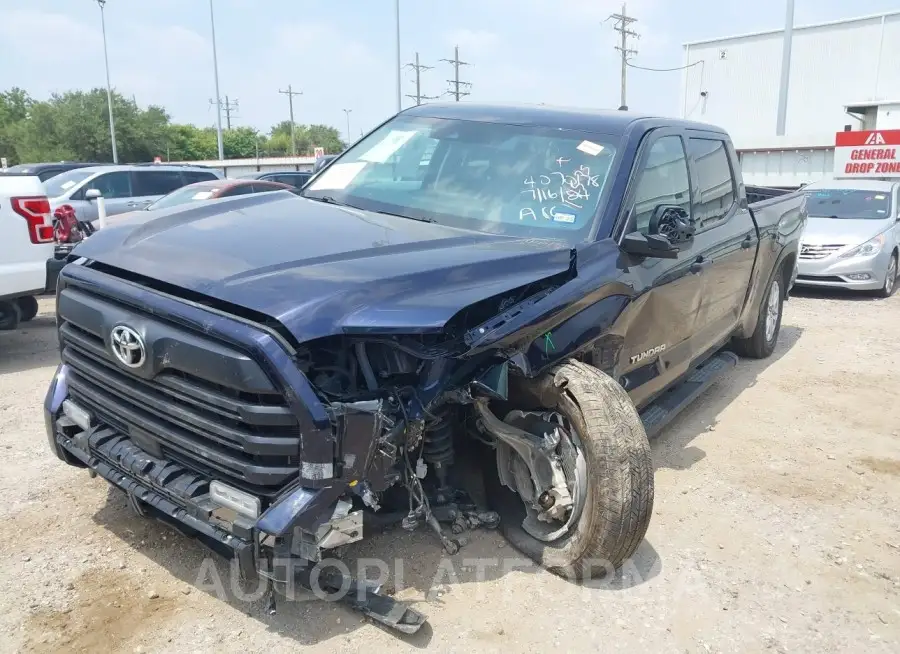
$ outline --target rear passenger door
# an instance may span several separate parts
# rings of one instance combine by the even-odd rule
[[[140,170],[131,172],[133,183],[133,196],[128,204],[128,210],[142,209],[157,199],[185,185],[180,171],[148,170]]]
[[[694,199],[695,241],[703,261],[704,290],[697,317],[698,354],[702,355],[721,344],[732,332],[740,317],[752,272],[758,241],[757,231],[735,174],[736,156],[730,144],[720,133],[687,131],[687,141],[692,179],[696,190]]]

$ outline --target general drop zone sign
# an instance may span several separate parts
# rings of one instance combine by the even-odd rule
[[[900,130],[878,130],[876,131],[860,131],[838,132],[836,136],[834,156],[834,176],[848,178],[860,177],[877,178],[885,177],[894,178],[900,177]]]

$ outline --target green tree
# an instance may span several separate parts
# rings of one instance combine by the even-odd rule
[[[257,131],[249,127],[237,127],[223,132],[223,149],[226,158],[251,158],[256,156],[258,139]]]
[[[6,92],[0,93],[0,156],[7,158],[9,165],[13,165],[20,162],[17,150],[17,141],[16,134],[20,123],[26,119],[33,102],[27,92],[19,88],[15,87]]]
[[[193,125],[187,124],[169,124],[166,130],[167,159],[173,161],[195,161],[212,160],[217,158],[217,140],[215,130],[205,129],[200,129]]]

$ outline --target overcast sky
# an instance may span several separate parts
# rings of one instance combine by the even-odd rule
[[[287,97],[276,92],[290,84],[304,94],[295,100],[295,121],[331,124],[346,132],[344,109],[351,109],[351,133],[357,137],[395,111],[393,0],[214,0],[221,94],[240,103],[232,123],[263,129],[288,117]],[[423,73],[423,94],[438,95],[447,90],[452,67],[439,59],[452,58],[454,45],[460,45],[460,58],[473,64],[462,68],[462,78],[472,82],[470,99],[480,101],[516,101],[616,108],[619,102],[619,70],[614,31],[606,16],[621,9],[621,3],[608,0],[401,0],[401,45],[403,62],[411,62],[418,50],[422,62],[435,68]],[[176,121],[215,124],[213,68],[208,0],[107,0],[106,21],[112,85],[119,91],[135,98],[140,105],[162,105]],[[105,84],[99,9],[95,0],[0,0],[0,90],[19,85],[38,98],[70,89],[84,89]],[[635,65],[664,68],[682,65],[682,42],[783,26],[785,0],[629,0],[628,13],[638,17]],[[681,74],[629,70],[629,107],[671,114],[677,112]],[[897,0],[796,0],[796,25],[898,9]],[[403,71],[404,93],[414,93],[412,71]]]

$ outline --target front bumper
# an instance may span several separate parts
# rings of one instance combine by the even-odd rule
[[[856,290],[877,290],[883,286],[890,259],[890,252],[883,250],[876,255],[865,257],[840,258],[836,253],[820,259],[799,259],[796,286],[815,287],[844,288]]]

